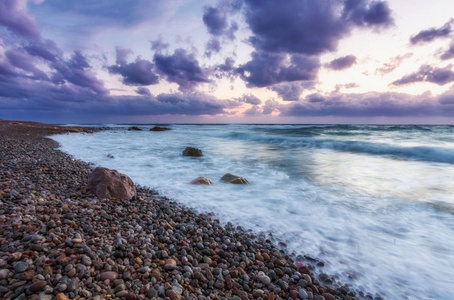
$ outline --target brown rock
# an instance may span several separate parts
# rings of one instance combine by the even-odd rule
[[[40,281],[35,282],[28,287],[29,291],[33,293],[37,292],[43,289],[46,286],[47,282],[42,280]]]
[[[212,185],[212,181],[210,179],[203,177],[199,177],[195,179],[190,182],[191,184],[200,185]]]
[[[129,177],[114,170],[109,169],[100,167],[97,167],[91,174],[87,185],[86,190],[94,194],[101,199],[106,198],[108,199],[115,198],[119,200],[129,200],[136,195],[136,190],[133,181]]]
[[[165,264],[169,264],[175,266],[177,265],[176,261],[173,259],[167,259],[165,262]]]
[[[56,299],[57,300],[69,300],[69,298],[65,295],[61,293],[59,294],[57,294]]]
[[[198,157],[203,156],[203,154],[201,150],[196,148],[190,147],[186,147],[184,151],[183,152],[183,156],[189,156]]]
[[[128,130],[129,131],[140,131],[143,129],[140,129],[140,128],[136,126],[131,126],[133,127],[129,127]]]
[[[242,177],[228,173],[224,175],[220,180],[221,181],[234,184],[249,184],[248,180]]]
[[[328,293],[323,293],[323,297],[327,300],[335,300],[335,298],[332,294]]]
[[[101,274],[101,280],[103,280],[110,279],[108,280],[112,281],[118,278],[118,274],[116,272],[110,271],[106,271]]]
[[[151,128],[150,131],[167,131],[172,129],[165,127],[154,126],[156,127]]]

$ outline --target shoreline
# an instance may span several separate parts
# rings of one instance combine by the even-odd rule
[[[161,298],[180,299],[230,298],[243,300],[256,298],[271,299],[356,299],[373,297],[362,292],[358,295],[344,286],[324,284],[334,279],[324,273],[314,274],[314,266],[294,261],[288,254],[280,252],[271,241],[257,238],[238,227],[220,225],[208,215],[197,214],[177,203],[146,188],[137,187],[138,197],[133,201],[104,201],[83,192],[83,188],[92,169],[90,164],[74,159],[57,149],[58,143],[44,136],[72,132],[94,132],[90,127],[64,127],[32,122],[20,122],[0,120],[0,147],[3,154],[0,160],[1,211],[0,222],[0,297],[24,299],[145,299]]]

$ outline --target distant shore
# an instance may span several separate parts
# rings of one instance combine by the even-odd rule
[[[243,299],[315,299],[320,300],[373,298],[361,292],[357,293],[338,283],[326,273],[314,274],[315,267],[308,263],[298,262],[280,250],[270,241],[247,233],[244,229],[232,225],[222,226],[212,216],[194,213],[178,204],[145,188],[137,187],[138,197],[129,201],[112,201],[99,199],[85,192],[84,187],[92,170],[89,164],[75,159],[56,149],[58,143],[44,136],[72,132],[95,132],[95,128],[58,126],[39,123],[0,120],[0,298],[5,299],[133,299]]]

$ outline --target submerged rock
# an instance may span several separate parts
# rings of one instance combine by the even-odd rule
[[[242,177],[228,173],[224,175],[220,180],[221,181],[234,184],[249,184],[249,181],[246,179]]]
[[[140,131],[143,129],[140,129],[140,128],[136,126],[131,126],[133,127],[129,127],[128,130],[129,131]]]
[[[191,184],[200,185],[212,185],[212,181],[210,179],[203,177],[199,177],[195,179],[190,182]]]
[[[129,200],[136,195],[136,190],[133,181],[127,176],[116,171],[107,168],[97,167],[91,174],[87,183],[86,190],[94,194],[101,199],[105,198],[110,199],[115,198],[119,200]]]
[[[166,131],[171,130],[171,128],[163,127],[156,126],[152,128],[148,131]]]
[[[198,157],[203,156],[203,154],[201,150],[196,148],[190,147],[186,147],[184,151],[183,152],[183,156],[189,156]]]

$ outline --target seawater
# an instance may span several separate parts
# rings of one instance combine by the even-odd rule
[[[361,126],[333,125],[322,126],[300,125],[174,125],[167,132],[149,132],[150,126],[140,126],[144,131],[127,131],[127,126],[117,125],[112,129],[94,134],[72,134],[52,136],[61,145],[61,149],[75,157],[104,167],[113,168],[130,176],[135,183],[155,189],[161,193],[200,212],[214,212],[223,224],[230,221],[258,233],[265,233],[268,238],[288,244],[286,250],[297,255],[307,255],[325,263],[324,270],[352,288],[384,295],[386,299],[454,299],[454,126]],[[247,178],[251,184],[246,186],[226,184],[218,181],[227,172]],[[186,146],[201,148],[205,156],[197,158],[181,156]],[[188,183],[199,175],[213,180],[213,186],[196,186]]]

